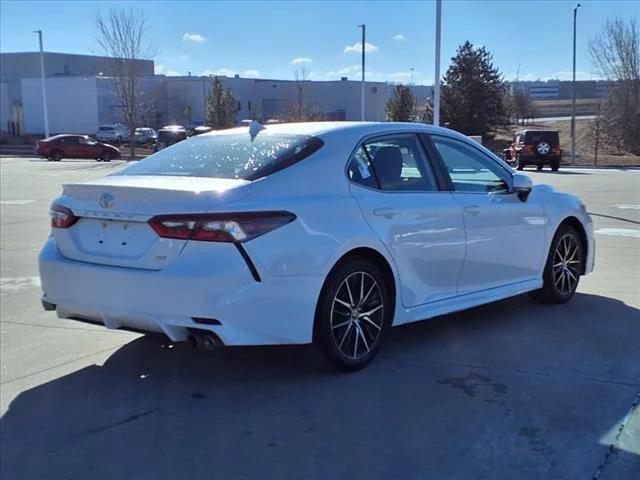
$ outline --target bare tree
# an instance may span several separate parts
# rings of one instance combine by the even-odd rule
[[[601,33],[590,41],[589,52],[593,64],[602,76],[614,82],[612,87],[602,108],[602,122],[603,138],[620,150],[626,150],[640,156],[640,96],[640,32],[637,21],[633,18],[626,21],[622,19],[607,20]]]
[[[124,120],[129,129],[130,151],[131,158],[135,157],[135,131],[139,119],[141,95],[139,89],[139,81],[141,74],[141,65],[140,60],[147,60],[153,57],[153,48],[147,38],[146,20],[142,11],[131,9],[126,10],[112,8],[105,14],[99,12],[94,15],[94,22],[97,32],[97,43],[109,59],[114,91],[120,103]]]
[[[293,122],[303,122],[321,119],[321,115],[317,108],[306,98],[306,85],[308,81],[308,71],[304,68],[294,72],[296,87],[294,99],[288,98],[284,100],[287,120]]]
[[[525,87],[517,86],[513,86],[510,98],[511,113],[515,116],[516,120],[524,125],[525,121],[534,117],[535,111],[532,98],[529,92]]]

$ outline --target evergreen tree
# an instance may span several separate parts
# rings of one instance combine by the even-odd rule
[[[236,122],[237,106],[237,101],[229,88],[225,88],[220,79],[215,77],[212,87],[207,99],[207,108],[206,123],[214,129],[221,129],[230,128],[234,126]]]
[[[492,64],[492,55],[483,47],[475,47],[467,40],[458,50],[441,83],[441,105],[443,121],[451,128],[467,135],[484,135],[494,127],[505,122],[505,108],[504,104],[505,88],[500,71]]]
[[[404,85],[396,85],[393,96],[387,101],[386,108],[387,117],[389,121],[401,121],[410,122],[415,120],[416,116],[416,100],[414,95],[410,88]]]

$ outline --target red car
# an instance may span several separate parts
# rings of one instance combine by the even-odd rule
[[[99,142],[85,135],[77,135],[63,134],[50,137],[46,139],[37,141],[35,152],[38,155],[46,158],[51,161],[59,161],[64,158],[93,158],[99,161],[109,161],[120,157],[120,153],[119,149],[111,145]]]

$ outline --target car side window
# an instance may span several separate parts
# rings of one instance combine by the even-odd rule
[[[349,165],[348,172],[350,180],[365,186],[386,191],[434,191],[438,189],[436,181],[418,137],[414,134],[402,134],[366,141],[353,155]]]
[[[498,165],[475,148],[459,140],[441,136],[433,135],[432,141],[440,156],[451,180],[455,191],[477,193],[507,193],[510,189],[507,181],[508,173]]]

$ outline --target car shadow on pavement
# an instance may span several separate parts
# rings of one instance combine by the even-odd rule
[[[608,453],[608,432],[614,432],[640,389],[640,311],[608,297],[580,294],[568,305],[540,306],[523,296],[391,330],[380,356],[364,370],[346,375],[329,371],[311,363],[307,346],[226,348],[209,353],[157,337],[140,337],[117,350],[102,366],[92,365],[35,387],[14,398],[2,420],[2,472],[6,479],[222,478],[419,478],[487,478],[590,478],[602,462],[604,479],[609,468],[618,468],[622,480],[640,465],[640,457],[622,449]]]

